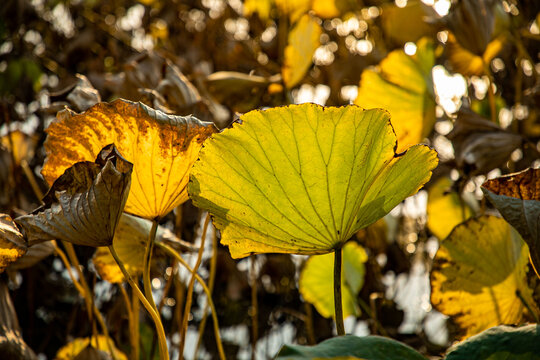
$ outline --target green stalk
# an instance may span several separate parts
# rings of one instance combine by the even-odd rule
[[[127,271],[123,263],[118,256],[114,247],[111,245],[108,247],[113,257],[120,268],[124,276],[127,280],[135,293],[145,308],[148,312],[154,322],[156,329],[158,337],[160,352],[160,360],[169,360],[169,356],[165,332],[160,318],[158,314],[154,309],[150,303],[146,298],[138,286]]]
[[[342,249],[341,247],[335,250],[334,269],[334,295],[335,315],[335,319],[338,337],[339,336],[345,335],[344,322],[343,318],[342,297],[341,283],[342,261]]]
[[[223,348],[219,331],[219,325],[216,310],[211,295],[212,295],[210,290],[204,281],[186,262],[173,248],[163,243],[159,242],[158,241],[157,246],[158,246],[172,256],[187,269],[200,284],[203,288],[203,290],[207,296],[207,300],[210,307],[214,325],[214,332],[219,355],[221,360],[226,360]]]

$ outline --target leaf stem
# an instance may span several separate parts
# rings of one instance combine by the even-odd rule
[[[203,227],[201,238],[200,246],[196,262],[194,266],[188,287],[186,296],[186,300],[184,308],[184,312],[181,325],[182,333],[179,347],[180,353],[179,355],[181,360],[183,357],[183,353],[188,326],[188,322],[189,314],[191,310],[193,293],[193,289],[194,285],[196,272],[201,263],[204,250],[204,246],[208,227],[210,220],[210,215],[211,214],[207,213]]]
[[[148,300],[144,295],[129,273],[127,271],[123,263],[118,256],[114,247],[110,244],[109,249],[113,257],[120,268],[124,276],[143,305],[151,317],[154,322],[158,336],[159,345],[160,351],[160,360],[169,360],[169,357],[165,332],[160,318],[158,314],[154,309]]]
[[[256,255],[250,256],[251,265],[249,277],[251,288],[251,303],[252,333],[252,340],[251,359],[255,360],[256,346],[258,338],[258,312],[257,291],[256,267],[255,268]]]
[[[341,282],[342,268],[342,247],[339,248],[334,251],[335,256],[334,261],[334,295],[335,315],[335,319],[337,332],[338,336],[345,335],[344,323],[343,319],[342,296]]]
[[[149,234],[148,241],[146,245],[144,258],[143,269],[143,278],[144,292],[147,299],[150,304],[156,313],[159,314],[155,303],[153,297],[150,276],[151,263],[151,259],[153,251],[154,242],[157,230],[158,222],[154,219],[152,222],[152,226]]]
[[[207,297],[207,300],[210,307],[214,325],[214,332],[216,340],[219,356],[221,360],[226,360],[223,348],[219,331],[219,325],[216,310],[212,299],[210,290],[203,280],[186,262],[173,248],[163,243],[159,242],[156,245],[168,253],[176,259],[180,263],[190,272],[192,273],[194,278],[200,283]]]
[[[212,294],[214,286],[216,274],[217,262],[217,257],[218,245],[216,232],[214,232],[212,238],[212,257],[210,261],[210,273],[208,281],[208,286],[210,294]],[[198,357],[198,350],[199,350],[207,320],[207,314],[209,307],[209,302],[212,301],[207,299],[204,310],[202,319],[199,326],[199,336],[196,347],[194,353],[194,358],[197,359]]]

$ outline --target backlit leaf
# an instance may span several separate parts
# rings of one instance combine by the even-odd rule
[[[499,37],[493,40],[488,44],[486,49],[482,56],[476,55],[461,46],[452,33],[449,33],[446,48],[448,54],[448,58],[453,69],[455,71],[467,76],[480,76],[485,74],[485,66],[490,64],[491,60],[502,50],[504,43],[504,37]]]
[[[382,60],[378,68],[364,70],[361,76],[360,85],[355,103],[365,108],[383,108],[389,111],[392,117],[392,123],[398,138],[398,151],[402,151],[411,145],[421,142],[431,131],[435,121],[435,108],[433,84],[431,72],[435,60],[433,42],[424,38],[418,42],[416,54],[412,56],[405,54],[403,50],[392,51],[386,58]]]
[[[151,227],[151,221],[129,215],[123,214],[120,220],[115,233],[113,241],[113,245],[120,259],[124,264],[127,270],[132,276],[136,276],[142,273],[144,260],[145,249]],[[107,247],[97,248],[92,260],[98,273],[103,279],[113,283],[120,283],[124,281],[124,277],[120,269]]]
[[[277,7],[280,13],[289,17],[291,24],[295,23],[299,19],[310,10],[312,0],[274,0]]]
[[[273,4],[273,0],[245,0],[243,5],[244,17],[248,17],[255,13],[257,13],[260,19],[265,21],[269,19],[271,9]]]
[[[448,350],[445,360],[467,360],[471,359],[480,360],[501,360],[505,359],[520,360],[540,360],[540,326],[536,324],[518,327],[504,326],[499,326],[491,328],[462,342],[455,345]]]
[[[283,81],[288,89],[292,88],[301,81],[312,64],[312,58],[315,51],[318,47],[320,43],[320,37],[322,30],[320,26],[312,16],[306,14],[302,16],[296,25],[289,33],[288,38],[288,43],[285,49],[284,56],[284,62],[282,70]]]
[[[435,20],[437,17],[437,13],[432,7],[425,4],[419,0],[409,0],[404,7],[397,6],[394,2],[384,3],[382,7],[381,19],[384,31],[393,41],[400,45],[410,42],[415,42],[424,36],[431,36],[437,33],[437,25],[426,20]]]
[[[330,107],[324,108],[314,104],[302,104],[260,111],[252,111],[240,117],[242,124],[234,124],[232,129],[227,129],[208,140],[192,170],[189,191],[195,205],[209,211],[214,217],[214,223],[221,232],[221,240],[235,258],[266,252],[316,254],[331,252],[342,245],[359,230],[371,224],[386,214],[405,198],[415,193],[430,177],[438,162],[435,151],[421,145],[411,147],[406,153],[398,156],[395,152],[396,140],[387,112],[379,109],[365,110],[353,105],[338,108]]]
[[[103,335],[98,335],[96,342],[96,337],[88,338],[77,338],[67,344],[60,349],[58,351],[55,357],[55,360],[73,360],[79,353],[85,349],[90,345],[99,350],[106,352],[110,357],[110,352],[109,348],[111,347],[114,354],[114,359],[119,360],[128,360],[127,356],[122,352],[116,348],[112,339],[108,338]]]
[[[469,220],[457,226],[447,239],[443,240],[435,257],[431,274],[431,301],[436,309],[452,318],[463,331],[465,338],[494,326],[502,324],[520,324],[526,320],[526,309],[516,292],[522,296],[526,303],[534,307],[531,290],[528,286],[526,277],[528,260],[528,249],[517,233],[503,219],[492,216],[483,216],[478,218]]]
[[[500,212],[503,217],[519,232],[528,245],[530,253],[530,258],[537,273],[540,274],[540,169],[533,169],[531,168],[519,173],[509,175],[486,181],[482,186],[482,190],[486,196]]]
[[[334,254],[331,253],[322,255],[314,255],[308,259],[300,275],[299,284],[299,291],[306,301],[314,305],[318,312],[325,317],[334,317],[334,286],[333,282]],[[364,282],[365,269],[364,264],[367,260],[367,255],[364,249],[356,243],[352,242],[348,242],[343,249],[342,293],[343,311],[343,316],[355,315],[356,317],[360,312],[357,303],[356,298]]]
[[[410,347],[397,341],[391,339],[378,336],[368,336],[360,337],[349,335],[336,337],[324,341],[314,346],[290,345],[284,345],[276,356],[275,360],[298,360],[318,358],[322,358],[326,359],[341,356],[353,356],[368,360],[426,360],[426,358]]]
[[[15,261],[27,252],[27,248],[26,241],[24,240],[23,236],[9,215],[5,214],[0,214],[0,273],[4,271],[7,266]]]
[[[43,241],[57,239],[88,246],[107,246],[112,243],[114,232],[123,210],[129,191],[133,165],[121,157],[114,145],[108,145],[99,153],[95,162],[80,162],[67,169],[64,174],[57,179],[43,199],[44,205],[37,209],[33,213],[19,217],[15,221],[20,227],[30,246]]]
[[[125,211],[149,219],[163,216],[187,199],[186,187],[191,166],[198,156],[198,152],[205,138],[216,130],[212,123],[202,122],[192,116],[187,117],[167,115],[148,107],[141,103],[135,103],[120,99],[109,103],[99,103],[80,115],[68,112],[59,113],[59,121],[53,122],[47,130],[48,136],[44,146],[48,155],[41,173],[50,184],[69,167],[78,161],[93,161],[102,147],[113,142],[122,155],[133,164],[132,185],[126,205]]]
[[[20,164],[22,160],[30,160],[34,156],[34,152],[37,142],[37,138],[26,134],[18,130],[11,132],[0,139],[0,145],[3,146],[11,152],[13,153],[13,157],[16,163],[16,164]]]
[[[473,215],[472,211],[468,205],[461,199],[459,194],[451,188],[452,182],[448,177],[443,177],[431,186],[428,192],[427,215],[427,226],[432,233],[441,240],[446,238],[455,226],[469,218]]]

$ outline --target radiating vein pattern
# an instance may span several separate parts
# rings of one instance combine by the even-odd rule
[[[233,258],[256,253],[270,252],[315,254],[329,252],[340,246],[357,231],[383,216],[402,200],[417,191],[429,178],[437,162],[435,152],[424,146],[416,146],[404,155],[395,157],[396,138],[387,112],[379,109],[365,110],[355,105],[338,108],[325,108],[312,104],[303,104],[246,113],[241,117],[242,123],[213,136],[207,140],[198,160],[193,167],[188,191],[196,206],[209,210],[214,217],[214,222],[221,231],[222,243],[229,246]]]
[[[204,139],[215,131],[213,124],[200,121],[192,116],[180,116],[166,115],[142,104],[121,100],[117,100],[111,103],[100,103],[80,115],[67,112],[59,114],[59,121],[52,123],[47,130],[48,136],[45,146],[47,153],[47,159],[42,172],[46,180],[51,183],[73,164],[80,161],[92,161],[104,145],[114,143],[125,158],[134,164],[131,189],[125,211],[140,216],[150,219],[163,216],[187,199],[187,191],[188,173],[192,164],[196,160]]]

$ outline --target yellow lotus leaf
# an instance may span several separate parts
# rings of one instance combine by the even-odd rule
[[[249,17],[255,13],[257,13],[260,19],[265,21],[270,18],[270,12],[273,4],[273,0],[245,0],[243,6],[243,13],[245,17]]]
[[[114,143],[122,155],[134,165],[131,188],[125,209],[126,212],[150,219],[162,217],[187,199],[186,187],[190,168],[195,160],[205,138],[216,130],[212,123],[202,122],[192,116],[187,117],[167,115],[142,104],[119,99],[110,103],[99,103],[80,114],[65,111],[60,113],[58,121],[52,123],[46,131],[48,135],[45,145],[47,156],[42,172],[49,185],[70,166],[79,161],[92,161],[103,146]]]
[[[383,108],[389,111],[392,117],[392,122],[398,138],[398,152],[404,150],[411,145],[421,142],[432,130],[435,120],[435,108],[433,84],[431,73],[435,58],[434,53],[434,46],[431,40],[424,38],[417,43],[416,55],[410,56],[405,54],[403,50],[392,51],[380,64],[377,68],[364,70],[361,76],[360,85],[355,103],[365,108]]]
[[[284,63],[282,69],[283,80],[287,88],[292,88],[301,81],[312,64],[312,58],[315,51],[318,47],[320,43],[320,37],[322,30],[316,19],[307,14],[302,16],[293,29],[289,32],[287,45],[284,52]]]
[[[429,179],[438,162],[436,152],[423,145],[410,147],[405,154],[395,154],[396,138],[387,112],[380,109],[365,110],[354,105],[342,107],[323,107],[313,104],[302,104],[249,112],[240,117],[241,123],[212,136],[207,142],[192,170],[188,190],[195,205],[209,211],[213,216],[214,223],[221,232],[221,242],[228,246],[232,256],[237,259],[255,253],[277,252],[282,253],[323,254],[340,247],[359,230],[369,225],[385,215],[404,199],[413,194]]]
[[[126,214],[123,214],[117,227],[113,240],[113,245],[120,259],[125,266],[127,271],[134,277],[140,275],[143,269],[145,249],[151,227],[151,221]],[[92,260],[97,271],[101,278],[112,283],[120,283],[124,281],[124,277],[109,249],[105,247],[101,247],[96,250]]]
[[[303,269],[300,275],[299,284],[299,290],[304,299],[308,302],[314,305],[318,312],[325,317],[334,317],[334,276],[333,272],[334,266],[334,253],[329,253],[322,255],[314,255],[307,260]],[[358,306],[356,298],[363,285],[364,281],[365,269],[364,264],[367,260],[367,254],[361,246],[354,242],[348,242],[343,248],[343,268],[341,281],[342,287],[343,316],[355,315],[356,316],[360,314],[360,310]]]
[[[324,19],[327,19],[339,17],[341,13],[336,3],[336,2],[340,0],[313,0],[312,5],[312,9],[316,15]]]
[[[280,13],[289,17],[291,24],[295,23],[299,19],[310,10],[311,6],[312,0],[274,0],[277,7]]]
[[[7,266],[12,263],[25,254],[27,250],[27,246],[23,236],[9,215],[5,214],[0,214],[0,273],[4,271]]]
[[[112,339],[108,338],[103,335],[98,335],[96,342],[96,337],[88,338],[77,338],[67,344],[60,349],[58,351],[55,357],[55,360],[72,360],[82,351],[90,345],[99,350],[106,352],[110,357],[110,352],[109,348],[112,347],[114,359],[119,360],[128,360],[127,356],[121,351],[116,348]]]
[[[432,233],[441,240],[446,238],[455,226],[469,218],[473,215],[471,208],[462,200],[457,192],[452,190],[452,181],[446,177],[442,177],[435,182],[430,188],[428,192],[427,215],[427,226]]]
[[[471,219],[457,226],[447,239],[443,240],[435,257],[431,274],[431,302],[437,310],[451,317],[463,331],[464,337],[468,337],[494,326],[502,324],[519,324],[527,321],[527,310],[518,294],[531,306],[536,313],[540,314],[532,297],[532,292],[527,283],[528,248],[519,235],[504,219],[486,215],[475,219]]]
[[[37,143],[37,137],[28,135],[18,130],[11,132],[0,139],[0,145],[3,146],[11,152],[13,153],[13,157],[16,163],[16,164],[20,164],[22,160],[30,160],[34,155],[35,147]]]
[[[489,66],[491,61],[503,48],[505,40],[504,36],[498,37],[488,43],[487,47],[482,56],[477,55],[469,51],[459,44],[455,37],[452,33],[449,33],[446,49],[450,63],[454,71],[458,72],[466,76],[480,76],[485,74],[485,65]]]
[[[437,25],[425,20],[434,19],[438,17],[436,12],[433,8],[419,0],[409,0],[404,7],[399,7],[394,2],[390,2],[382,4],[381,20],[385,35],[389,36],[397,44],[402,45],[408,42],[415,42],[424,36],[432,36],[436,34],[437,30]]]

